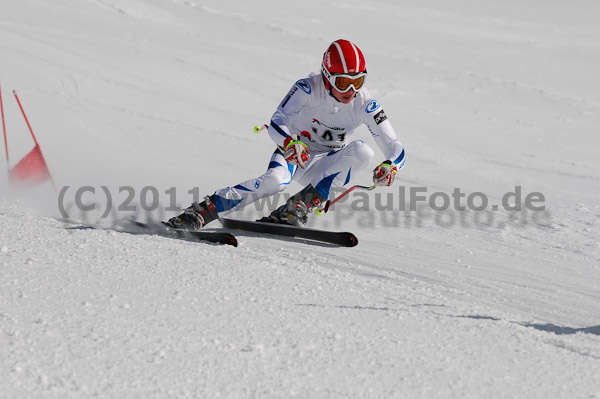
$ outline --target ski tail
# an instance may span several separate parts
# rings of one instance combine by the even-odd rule
[[[232,234],[227,232],[201,231],[193,231],[180,229],[176,229],[166,226],[165,222],[157,223],[147,223],[131,220],[130,222],[140,232],[146,232],[150,234],[154,234],[169,237],[194,241],[202,241],[221,244],[230,245],[236,247],[238,246],[237,238]]]

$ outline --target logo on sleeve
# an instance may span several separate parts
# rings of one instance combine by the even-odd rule
[[[387,117],[383,110],[381,110],[381,111],[374,115],[374,119],[377,125],[378,125],[387,120]]]
[[[371,100],[368,104],[365,110],[366,113],[369,114],[374,112],[380,108],[380,104],[375,100]]]
[[[286,97],[282,102],[280,106],[282,108],[284,108],[293,95],[297,92],[298,88],[296,86],[292,86],[292,87]]]
[[[311,87],[309,83],[306,80],[302,79],[298,81],[297,80],[296,84],[301,90],[310,95],[311,93]]]

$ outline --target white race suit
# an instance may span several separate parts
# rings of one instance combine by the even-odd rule
[[[258,177],[233,186],[217,190],[215,194],[215,204],[220,217],[262,198],[273,195],[284,190],[294,180],[305,186],[311,184],[324,198],[328,198],[331,187],[342,187],[351,181],[351,177],[366,167],[374,156],[374,152],[369,145],[362,140],[349,141],[357,126],[365,124],[384,155],[384,159],[392,161],[399,169],[405,165],[405,151],[379,102],[373,98],[363,85],[351,103],[345,104],[338,102],[325,87],[321,73],[312,73],[309,77],[298,81],[294,84],[273,115],[268,130],[270,137],[278,146],[271,158],[266,172]],[[310,152],[310,159],[303,170],[286,162],[283,155],[283,144],[285,139],[292,134],[296,135],[307,145]]]

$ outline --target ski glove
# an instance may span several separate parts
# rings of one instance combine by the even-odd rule
[[[284,158],[289,164],[296,165],[303,169],[305,168],[306,164],[310,159],[309,149],[302,141],[301,142],[295,134],[286,138],[284,142]]]
[[[373,172],[373,181],[375,185],[382,186],[391,186],[394,181],[397,171],[395,164],[391,160],[386,160],[376,167]]]

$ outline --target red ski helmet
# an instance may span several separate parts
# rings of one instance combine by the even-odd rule
[[[354,87],[356,91],[361,87],[366,77],[366,65],[364,57],[360,49],[350,41],[342,39],[338,39],[330,45],[324,54],[322,64],[322,72],[327,90],[331,90],[331,85],[335,83],[335,75],[345,75],[351,78],[355,78]],[[347,91],[350,87],[345,85],[344,90],[341,90],[336,84],[336,89],[342,91]]]

